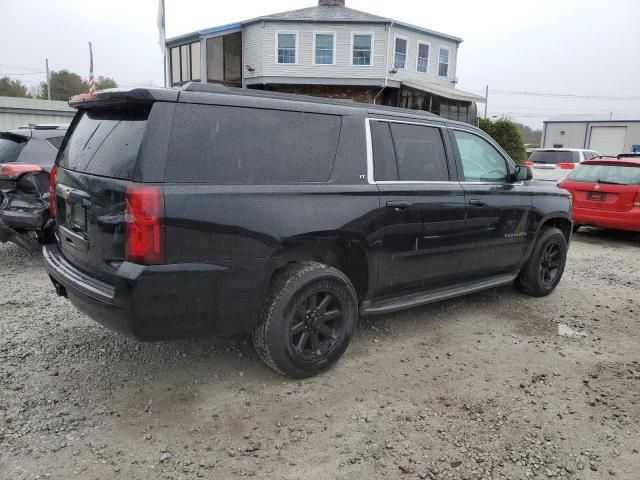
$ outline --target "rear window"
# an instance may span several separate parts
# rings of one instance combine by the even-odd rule
[[[11,163],[17,161],[19,156],[27,142],[26,138],[16,136],[2,135],[0,138],[0,163]]]
[[[235,107],[196,105],[177,105],[165,174],[165,182],[232,184],[258,184],[323,182],[328,180],[331,174],[336,154],[342,119],[338,116],[298,112],[254,109]]]
[[[61,146],[64,136],[59,136],[57,137],[52,137],[47,139],[47,143],[48,142],[57,150],[59,150]]]
[[[567,179],[580,182],[621,184],[628,185],[640,185],[640,166],[596,164],[581,164],[567,176]]]
[[[107,110],[90,110],[83,112],[68,141],[60,159],[60,166],[67,169],[83,173],[128,180],[132,179],[145,130],[150,106]]]
[[[530,155],[529,160],[536,163],[548,164],[567,163],[579,163],[580,161],[579,152],[573,151],[535,151]]]

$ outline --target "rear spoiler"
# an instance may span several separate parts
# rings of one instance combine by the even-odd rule
[[[69,107],[81,109],[105,107],[131,104],[150,103],[158,101],[171,102],[177,102],[179,91],[171,89],[149,88],[135,88],[133,89],[111,89],[103,90],[93,93],[86,93],[77,95],[70,98],[69,103]]]

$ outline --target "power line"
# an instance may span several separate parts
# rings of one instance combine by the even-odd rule
[[[32,75],[39,75],[47,72],[43,71],[37,71],[39,72],[20,73],[6,73],[0,72],[0,75],[3,76],[13,76]]]
[[[493,90],[489,89],[489,94],[502,95],[529,96],[553,98],[578,99],[589,100],[608,100],[631,101],[640,101],[640,96],[614,96],[594,94],[573,94],[565,93],[520,91],[502,90]],[[473,90],[469,93],[485,93],[485,89]]]

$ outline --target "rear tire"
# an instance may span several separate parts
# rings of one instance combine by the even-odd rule
[[[357,299],[354,287],[343,273],[331,267],[315,262],[306,262],[288,267],[274,278],[261,318],[253,333],[254,346],[261,359],[274,370],[286,376],[297,378],[303,378],[315,375],[333,366],[346,350],[351,340],[356,325],[358,312]]]
[[[560,281],[565,267],[568,248],[566,239],[562,231],[553,226],[542,231],[529,259],[521,271],[515,283],[516,287],[522,292],[535,297],[541,297],[549,295],[556,287]]]

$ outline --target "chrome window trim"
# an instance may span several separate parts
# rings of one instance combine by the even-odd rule
[[[407,121],[397,120],[389,120],[381,118],[365,118],[366,149],[367,155],[367,180],[369,184],[376,185],[413,185],[454,184],[460,185],[460,182],[451,180],[447,181],[389,181],[376,181],[374,177],[374,169],[373,154],[372,139],[370,123],[372,121],[423,126],[442,129],[443,130],[447,128],[445,124],[433,124]],[[441,131],[441,136],[445,133]]]

